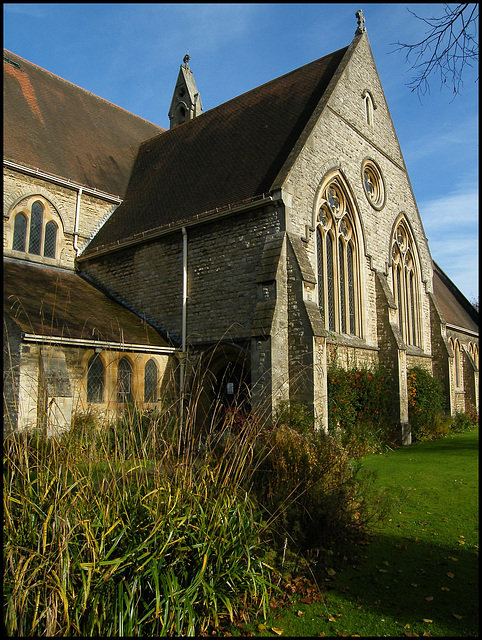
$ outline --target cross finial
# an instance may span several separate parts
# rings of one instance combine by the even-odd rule
[[[366,32],[365,21],[362,10],[360,9],[355,14],[357,19],[358,25],[355,35],[359,35]]]

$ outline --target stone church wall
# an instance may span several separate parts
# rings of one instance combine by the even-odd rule
[[[239,214],[187,229],[188,274],[187,333],[189,343],[216,342],[224,338],[249,337],[257,298],[256,278],[266,236],[279,230],[280,225],[274,206]],[[80,269],[94,281],[102,284],[109,293],[149,320],[179,341],[181,337],[183,260],[181,230],[158,239],[158,240],[80,262]]]
[[[347,182],[360,220],[362,238],[358,238],[363,256],[361,263],[361,308],[364,315],[364,330],[363,337],[368,345],[377,346],[375,269],[387,275],[390,259],[391,239],[395,222],[402,213],[406,216],[415,237],[421,265],[421,279],[420,286],[422,343],[426,354],[431,352],[429,302],[424,288],[431,290],[432,271],[431,260],[422,225],[391,119],[368,44],[362,39],[350,63],[341,76],[321,116],[315,125],[293,166],[282,191],[286,192],[288,229],[302,237],[307,235],[307,229],[315,227],[316,206],[323,181],[331,171],[338,170]],[[380,209],[373,208],[366,197],[363,184],[362,166],[367,157],[380,167],[385,189],[385,205]],[[312,231],[308,234],[307,251],[316,273],[316,234]],[[372,124],[368,124],[364,94],[367,90],[371,93],[375,106]]]

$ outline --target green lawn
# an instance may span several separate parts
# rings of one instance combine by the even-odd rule
[[[258,636],[410,636],[478,636],[478,429],[442,439],[367,457],[362,461],[365,469],[377,471],[377,488],[385,487],[390,499],[390,512],[388,517],[372,531],[369,543],[357,550],[327,551],[322,562],[312,567],[321,591],[321,601],[307,604],[294,596],[292,606],[273,610],[264,630],[259,620],[237,632],[245,634],[250,631]]]

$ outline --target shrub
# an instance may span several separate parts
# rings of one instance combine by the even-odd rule
[[[312,548],[330,544],[343,538],[361,534],[368,520],[373,517],[375,513],[361,507],[362,503],[367,506],[363,488],[366,479],[359,468],[350,458],[346,449],[332,437],[322,431],[310,431],[300,432],[282,423],[260,437],[258,444],[263,458],[253,477],[252,492],[256,499],[275,523],[270,532],[279,553],[288,537],[291,548],[298,552],[305,552]]]
[[[391,389],[390,378],[382,368],[346,370],[331,363],[328,372],[328,404],[329,426],[330,433],[339,437],[343,445],[348,448],[354,457],[359,457],[392,442],[393,438],[392,427],[392,415],[393,399]]]
[[[449,424],[444,415],[445,400],[441,382],[433,377],[430,373],[420,367],[413,367],[407,374],[409,418],[413,440],[428,440],[447,435],[450,429]]]
[[[314,428],[314,418],[312,413],[308,411],[307,407],[303,404],[286,401],[281,401],[278,406],[273,422],[277,427],[284,425],[300,433],[312,432]]]
[[[456,414],[452,419],[450,427],[452,432],[464,432],[472,429],[477,426],[479,421],[477,412],[468,412],[461,412]]]

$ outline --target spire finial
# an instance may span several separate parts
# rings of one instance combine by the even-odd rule
[[[361,35],[361,34],[366,32],[365,21],[362,10],[360,9],[355,14],[357,19],[358,25],[355,35]]]
[[[183,59],[183,61],[186,67],[188,67],[188,63],[190,59],[190,55],[188,54],[186,54]]]

